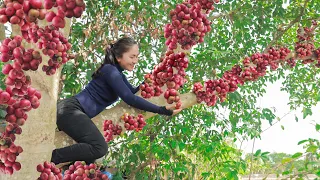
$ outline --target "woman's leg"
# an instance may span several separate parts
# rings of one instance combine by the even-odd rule
[[[107,154],[108,150],[107,144],[104,138],[96,126],[92,121],[86,114],[79,110],[74,110],[74,111],[66,113],[62,116],[58,116],[57,124],[59,129],[63,131],[77,142],[77,144],[62,148],[53,150],[52,157],[51,161],[56,164],[72,161],[81,161],[92,162],[97,159]]]

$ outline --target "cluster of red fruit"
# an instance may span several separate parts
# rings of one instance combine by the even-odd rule
[[[188,2],[183,2],[182,4],[178,4],[175,9],[170,11],[170,15],[172,22],[171,24],[165,24],[164,35],[166,39],[166,44],[171,51],[177,48],[177,43],[179,43],[182,49],[189,50],[193,46],[204,41],[205,34],[211,30],[211,22],[207,18],[207,14],[202,13],[203,3],[199,3],[203,1],[192,1],[192,4]]]
[[[167,89],[165,93],[164,94],[165,99],[167,99],[167,103],[171,104],[176,101],[176,109],[179,109],[181,107],[181,103],[178,91],[182,85],[186,82],[185,78],[186,74],[185,70],[188,66],[189,61],[185,53],[181,52],[177,53],[175,53],[172,51],[167,51],[164,58],[161,58],[161,63],[158,64],[155,68],[153,74],[155,78],[156,76],[155,82],[161,86],[165,84],[167,85]]]
[[[135,130],[136,132],[141,131],[146,124],[146,123],[142,114],[138,114],[138,116],[136,117],[132,115],[130,115],[127,113],[125,113],[125,114],[121,116],[121,121],[122,119],[125,123],[124,126],[126,129],[127,130]]]
[[[12,100],[16,102],[12,105],[8,103],[5,103],[9,105],[6,110],[7,111],[6,120],[7,122],[12,123],[16,123],[20,126],[22,126],[26,120],[28,116],[27,116],[26,112],[29,112],[33,107],[33,109],[37,109],[38,108],[40,104],[39,99],[41,99],[41,93],[35,89],[31,87],[28,88],[26,93],[22,95],[18,95],[16,91],[13,91],[16,89],[12,89],[9,87],[7,87],[5,92],[2,93],[7,93],[12,97],[11,101]]]
[[[26,49],[28,50],[23,50],[23,56],[20,58],[16,58],[14,63],[12,64],[14,65],[9,64],[5,64],[2,72],[4,74],[8,73],[11,69],[23,69],[21,70],[27,71],[29,70],[36,71],[41,63],[42,63],[42,58],[39,51],[36,51],[32,49]],[[21,65],[21,68],[20,67]]]
[[[21,134],[21,129],[19,126],[25,125],[24,124],[28,117],[26,113],[27,112],[34,108],[34,109],[38,108],[40,104],[39,100],[41,96],[40,92],[31,87],[27,87],[26,92],[22,91],[20,91],[16,88],[13,88],[8,85],[5,91],[0,90],[0,100],[1,104],[7,104],[8,106],[6,109],[7,114],[6,114],[5,118],[8,123],[6,130],[2,135],[2,138],[7,137],[11,138],[12,142],[16,140],[15,134]]]
[[[229,81],[233,81],[233,83],[243,85],[244,83],[243,79],[240,76],[242,72],[242,68],[238,65],[236,65],[232,67],[231,70],[225,71],[223,75],[223,77],[224,79]]]
[[[297,37],[299,41],[313,41],[314,33],[314,31],[317,25],[318,25],[317,21],[314,20],[310,23],[312,23],[312,26],[310,27],[305,27],[299,26],[299,28],[297,30]]]
[[[55,74],[56,70],[57,69],[62,65],[66,63],[69,59],[73,58],[73,57],[67,54],[67,51],[71,49],[71,45],[68,41],[58,29],[52,26],[46,26],[43,32],[43,36],[41,36],[41,40],[38,44],[38,48],[41,49],[44,55],[48,55],[50,58],[48,62],[48,66],[46,65],[43,66],[42,70],[46,72],[48,74],[46,75],[51,75]]]
[[[4,7],[0,9],[0,22],[5,23],[8,21],[8,17],[13,18],[14,23],[18,22],[21,27],[22,37],[28,42],[37,43],[39,39],[41,40],[38,44],[38,48],[41,49],[44,55],[48,55],[50,58],[48,65],[44,65],[42,69],[48,75],[53,75],[59,67],[74,56],[68,56],[67,52],[71,47],[71,45],[59,30],[59,28],[64,28],[65,24],[65,17],[80,17],[85,8],[85,4],[83,0],[45,0],[43,5],[42,0],[21,0],[17,1],[7,0],[4,3]],[[39,28],[37,19],[41,20],[45,20],[53,23],[43,28]],[[30,62],[29,69],[38,67],[41,62],[35,61],[37,62]],[[57,7],[57,13],[50,11],[46,11],[54,7]],[[18,16],[11,15],[18,12]],[[17,53],[22,52],[17,50]],[[6,55],[5,60],[8,58]]]
[[[141,96],[144,98],[150,98],[154,96],[160,96],[163,92],[159,85],[155,85],[154,80],[154,78],[152,74],[147,74],[145,75],[144,76],[144,84],[141,84],[140,86],[141,92]]]
[[[140,88],[142,90],[141,95],[145,98],[149,98],[153,96],[158,96],[164,92],[159,88],[167,84],[167,89],[164,94],[164,96],[167,100],[167,103],[171,104],[176,102],[176,109],[179,109],[181,107],[181,103],[178,91],[177,91],[186,81],[185,77],[186,75],[185,70],[188,66],[188,60],[184,52],[180,52],[175,54],[172,50],[166,52],[165,57],[161,58],[161,62],[155,66],[152,74],[145,75],[145,84],[141,85]]]
[[[114,125],[112,121],[113,120],[105,120],[103,124],[103,129],[104,133],[105,141],[108,142],[112,140],[113,140],[114,137],[112,136],[116,135],[120,135],[122,131],[122,127],[118,125]]]
[[[126,130],[135,130],[136,132],[141,131],[146,124],[146,123],[142,114],[140,114],[136,117],[127,113],[125,113],[119,118],[124,121],[124,126]],[[109,142],[114,139],[114,135],[120,135],[122,131],[122,127],[119,125],[114,125],[112,121],[113,120],[105,120],[103,124],[104,137],[105,137],[106,142]]]
[[[31,81],[30,77],[24,74],[24,70],[36,70],[41,62],[42,60],[39,52],[31,50],[25,50],[23,46],[21,45],[22,41],[22,36],[15,36],[13,39],[7,38],[3,41],[1,47],[0,45],[1,59],[3,62],[7,62],[13,59],[13,64],[6,64],[3,66],[2,73],[7,75],[5,80],[6,88],[5,90],[0,90],[0,104],[8,105],[6,109],[7,113],[5,118],[8,123],[5,132],[2,134],[0,139],[10,139],[10,146],[6,145],[1,147],[4,148],[15,147],[14,142],[16,138],[15,134],[21,134],[22,130],[19,126],[23,126],[28,117],[26,113],[32,109],[38,108],[40,104],[39,100],[41,97],[41,93],[35,89],[31,87]],[[2,165],[4,165],[7,170],[4,171],[5,173],[12,174],[13,170],[17,170],[21,168],[13,168],[13,164],[18,164],[18,162],[6,161],[1,160]],[[15,158],[20,153],[14,153]],[[3,153],[6,150],[2,150]],[[14,155],[10,155],[11,158]]]
[[[9,38],[4,39],[1,46],[0,47],[0,51],[1,53],[0,58],[2,62],[7,62],[10,60],[15,60],[16,64],[13,64],[13,66],[18,66],[22,69],[25,70],[29,70],[29,69],[33,70],[37,70],[39,65],[42,61],[42,59],[39,52],[31,49],[26,50],[22,45],[22,37],[20,36],[15,36],[13,39]],[[21,69],[17,67],[16,67],[14,68],[17,69]]]
[[[63,176],[60,169],[56,167],[54,163],[50,163],[46,161],[42,164],[37,165],[36,170],[42,174],[39,175],[41,176],[36,179],[38,180],[62,180],[63,178]]]
[[[42,2],[38,0],[23,0],[22,4],[24,13],[25,13],[25,18],[24,23],[18,25],[20,25],[21,26],[26,23],[29,22],[37,22],[37,20],[44,20],[45,16],[47,12],[42,6]]]
[[[12,83],[13,78],[16,77],[20,80],[23,76],[23,71],[32,70],[34,71],[38,69],[39,65],[42,61],[42,58],[39,51],[34,51],[33,49],[29,49],[25,50],[23,46],[21,44],[21,36],[15,36],[15,38],[13,39],[7,38],[5,39],[0,47],[1,56],[1,60],[4,62],[8,62],[10,60],[14,60],[13,64],[5,64],[2,70],[3,74],[9,75],[10,80],[7,77],[8,84]]]
[[[306,44],[301,43],[297,43],[296,47],[295,47],[298,58],[301,58],[302,59],[308,56],[311,56],[312,55],[315,48],[313,43],[304,43]],[[311,63],[314,62],[309,60],[311,59],[306,59],[308,60],[303,60],[304,65],[305,64]]]
[[[6,127],[6,129],[4,133],[3,132],[3,136],[9,138],[13,141],[15,141],[16,138],[15,134],[20,135],[22,132],[22,130],[20,126],[16,123],[12,124],[14,123],[9,123]],[[25,114],[23,111],[24,110],[19,109],[22,110],[18,113]],[[24,118],[19,118],[23,120],[21,122],[25,123],[24,122]]]
[[[295,50],[298,58],[303,59],[302,63],[305,64],[313,63],[315,61],[311,58],[305,58],[312,56],[315,49],[313,37],[314,35],[314,31],[317,26],[317,22],[315,21],[313,21],[311,27],[299,27],[297,31],[297,34],[298,42],[296,42]],[[320,67],[320,61],[317,61],[319,62],[315,65],[318,67]]]
[[[44,0],[44,4],[46,9],[50,9],[53,7],[58,7],[58,11],[60,10],[63,12],[64,16],[61,16],[62,19],[66,18],[64,17],[70,18],[74,17],[77,18],[81,17],[81,16],[84,11],[86,6],[84,2],[84,0]]]
[[[203,87],[201,83],[198,82],[194,84],[193,92],[197,95],[197,102],[199,103],[203,101],[209,106],[214,106],[216,103],[219,96],[220,102],[224,102],[226,98],[228,92],[233,92],[237,90],[239,84],[244,82],[241,80],[239,74],[240,76],[241,70],[239,73],[238,66],[235,66],[232,70],[225,73],[223,78],[216,80],[209,80],[205,82],[205,87]]]
[[[155,82],[161,86],[169,80],[171,79],[177,74],[183,77],[186,75],[185,70],[188,66],[189,61],[185,53],[181,52],[177,53],[175,53],[172,51],[167,51],[165,55],[165,57],[160,59],[161,61],[154,69],[153,75],[156,77]],[[177,73],[172,72],[174,67],[177,71]],[[177,85],[177,89],[181,86]]]
[[[12,175],[14,171],[19,171],[21,168],[21,164],[18,162],[16,162],[16,158],[23,150],[20,146],[16,146],[12,141],[12,139],[11,139],[7,137],[7,138],[0,139],[0,173],[2,173]],[[21,134],[21,132],[19,129],[18,132],[19,130]]]
[[[191,4],[199,3],[200,4],[202,9],[206,11],[207,15],[211,10],[214,10],[214,6],[212,6],[216,3],[218,3],[221,1],[219,0],[189,0],[188,2]]]
[[[40,93],[33,88],[28,88],[28,92],[30,95],[27,94],[23,96],[26,98],[19,101],[13,97],[11,97],[12,102],[16,102],[7,107],[7,114],[5,118],[8,123],[6,127],[5,132],[1,135],[0,140],[1,141],[0,146],[0,154],[2,154],[0,160],[0,166],[3,173],[12,174],[13,170],[18,171],[21,166],[19,162],[15,162],[17,156],[22,152],[22,148],[19,146],[15,146],[14,142],[16,138],[15,134],[21,134],[22,132],[21,126],[24,124],[28,117],[26,112],[31,110],[31,108],[36,108],[40,105],[38,99],[41,98]],[[1,102],[5,102],[3,96],[4,95],[6,96],[5,99],[8,100],[12,92],[8,86],[7,91],[1,92]],[[39,96],[39,98],[35,95],[36,91]],[[17,94],[16,97],[20,97]]]
[[[263,76],[266,74],[267,67],[270,66],[271,71],[272,70],[276,70],[279,66],[279,64],[285,62],[287,57],[291,51],[287,48],[282,47],[278,49],[273,47],[271,47],[268,51],[268,52],[263,54],[261,53],[256,53],[254,54],[250,57],[246,57],[243,61],[243,66],[244,66],[243,70],[241,74],[241,78],[245,81],[254,81]],[[289,61],[286,62],[290,63]]]
[[[184,80],[185,74],[186,76],[185,70],[188,66],[188,60],[184,53],[182,52],[176,54],[175,55],[173,51],[168,51],[167,53],[166,51],[166,55],[163,59],[162,57],[160,63],[154,67],[154,70],[152,74],[146,74],[145,77],[145,84],[141,85],[140,88],[142,90],[141,94],[143,98],[148,98],[161,95],[163,92],[160,87],[164,86],[166,84],[169,90],[170,88],[179,89],[185,82],[185,78]],[[178,72],[174,72],[174,67],[177,71]]]
[[[17,118],[22,118],[26,119],[26,114],[23,112],[28,112],[33,108],[35,109],[39,107],[40,103],[39,100],[41,96],[40,92],[31,87],[31,81],[30,77],[24,74],[23,70],[35,70],[39,67],[37,67],[42,60],[39,51],[28,50],[26,51],[21,45],[21,37],[17,36],[13,39],[6,38],[0,48],[2,61],[6,62],[10,60],[14,60],[14,64],[6,64],[3,66],[2,73],[7,75],[5,82],[7,86],[5,91],[0,90],[0,103],[9,105],[7,109],[7,113],[6,120],[10,123],[17,123]],[[19,125],[23,125],[23,123],[19,123]]]
[[[262,55],[265,60],[268,60],[268,64],[264,64],[264,66],[265,66],[269,65],[271,70],[276,70],[279,66],[279,64],[282,64],[287,61],[286,60],[291,51],[287,48],[286,47],[276,48],[271,47],[268,51],[268,53]],[[265,72],[264,74],[261,76],[264,76]]]
[[[203,101],[209,106],[214,106],[216,103],[219,96],[220,102],[224,102],[226,98],[227,94],[233,92],[237,90],[239,84],[242,85],[248,81],[254,81],[266,74],[267,67],[270,66],[270,70],[276,70],[279,66],[280,63],[286,62],[292,65],[292,60],[286,60],[290,52],[289,48],[278,48],[271,47],[267,53],[255,53],[250,57],[246,57],[243,61],[243,69],[239,65],[235,65],[231,70],[227,71],[223,74],[223,77],[217,80],[209,80],[205,82],[205,88],[199,82],[194,84],[193,92],[196,94],[199,103]]]
[[[42,28],[37,25],[33,23],[29,23],[27,24],[26,24],[21,28],[22,34],[24,38],[27,42],[31,42],[37,43],[38,48],[41,49],[43,54],[49,56],[50,58],[48,62],[48,65],[43,65],[42,70],[48,75],[53,75],[59,67],[67,62],[68,60],[73,58],[72,56],[67,54],[67,51],[71,49],[71,45],[68,41],[58,29],[52,25],[46,26]]]
[[[52,22],[52,25],[58,28],[65,28],[65,17],[71,18],[76,16],[76,18],[80,17],[85,9],[85,4],[83,0],[44,0],[43,4],[41,0],[16,0],[18,1],[10,0],[5,0],[3,6],[0,10],[0,22],[3,23],[9,22],[12,24],[17,24],[22,27],[24,24],[32,22],[37,22],[37,20],[42,20],[46,19],[48,22]],[[57,13],[50,11],[46,11],[54,8],[52,7],[57,7]]]
[[[205,104],[209,106],[213,106],[215,105],[217,101],[217,97],[216,94],[210,94],[205,91],[203,85],[199,82],[195,82],[197,83],[194,83],[193,91],[196,95],[198,104],[199,103],[203,102],[207,103]]]
[[[180,108],[182,104],[180,100],[179,92],[175,89],[167,89],[165,93],[164,94],[164,98],[167,99],[167,103],[170,104],[174,103],[175,101],[176,105],[175,108],[178,109]]]
[[[58,7],[57,12],[56,14],[54,11],[48,11],[46,14],[45,18],[48,22],[52,22],[52,26],[53,25],[58,28],[64,28],[65,26],[65,17],[71,18],[74,17],[79,18],[82,14],[85,9],[85,4],[83,0],[45,0],[45,7],[46,9],[50,9],[53,7]]]
[[[66,180],[89,180],[109,180],[108,176],[102,173],[101,172],[94,163],[92,163],[88,165],[86,165],[86,163],[82,161],[76,161],[74,164],[69,166],[69,169],[64,172],[64,174],[63,179]]]
[[[11,3],[13,2],[4,1],[4,7],[0,8],[0,23],[4,23],[9,22],[12,24],[20,24],[20,27],[24,22],[25,14],[22,8],[21,2],[24,0],[19,0],[21,1]]]

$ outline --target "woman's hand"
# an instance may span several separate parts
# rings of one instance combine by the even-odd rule
[[[177,109],[176,110],[175,105],[167,105],[166,108],[168,110],[173,110],[173,114],[171,115],[175,115],[179,113],[182,109],[182,108]]]

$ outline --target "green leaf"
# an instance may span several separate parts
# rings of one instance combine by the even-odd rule
[[[190,130],[186,127],[182,127],[181,129],[183,133],[186,133]]]
[[[320,101],[320,93],[318,93],[317,97],[317,101]]]
[[[268,120],[270,124],[271,124],[274,118],[276,117],[270,109],[264,108],[262,111],[262,115],[264,116],[266,120]]]
[[[281,173],[283,174],[281,175],[287,175],[291,172],[287,171],[285,171]]]
[[[305,119],[308,115],[312,115],[312,110],[309,108],[304,108],[303,111],[303,119]]]
[[[204,177],[205,177],[205,178],[210,176],[210,173],[206,172],[204,172],[200,175]]]
[[[292,158],[297,158],[301,157],[303,153],[299,152],[295,153],[293,156],[292,154]]]
[[[284,126],[282,125],[281,124],[281,129],[284,130]]]
[[[295,121],[298,122],[298,118],[299,117],[295,116]]]
[[[186,144],[183,142],[179,142],[178,144],[179,148],[181,151],[185,148]]]
[[[5,117],[7,113],[5,110],[0,109],[0,118],[5,118]]]
[[[315,153],[318,148],[317,146],[313,145],[311,146],[309,146],[306,151],[307,152]]]
[[[310,140],[302,140],[298,142],[298,145],[302,144],[309,141]]]
[[[261,150],[260,149],[256,151],[254,155],[255,156],[259,156],[261,152]]]
[[[316,124],[315,128],[316,126],[316,131],[319,131],[320,129],[320,124]]]
[[[269,152],[263,152],[261,155],[263,156],[271,153]]]
[[[286,158],[282,159],[281,163],[284,164],[285,164],[292,161],[294,159],[290,158]]]

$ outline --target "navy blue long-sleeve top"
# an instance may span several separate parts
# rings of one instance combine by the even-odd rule
[[[95,117],[97,115],[107,107],[115,102],[120,98],[129,105],[139,109],[151,112],[160,114],[171,115],[172,111],[167,110],[163,107],[160,107],[147,101],[139,96],[133,95],[139,90],[139,86],[135,88],[129,83],[126,77],[122,72],[124,69],[120,67],[120,65],[105,64],[100,70],[99,76],[91,80],[85,88],[79,93],[75,96],[78,100],[82,106],[86,114],[91,118]]]

